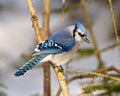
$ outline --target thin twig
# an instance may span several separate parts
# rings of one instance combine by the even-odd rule
[[[93,52],[93,54],[89,54],[84,56],[81,55],[80,57],[79,55],[77,56],[72,58],[70,61],[71,62],[75,60],[76,60],[80,59],[78,60],[92,56],[96,54],[96,52]],[[101,53],[111,49],[117,46],[117,44],[112,44],[114,45],[111,45],[107,47],[100,50],[99,49],[99,53]]]
[[[120,53],[120,45],[118,33],[116,20],[115,19],[114,10],[113,9],[112,0],[108,0],[110,8],[111,15],[113,23],[115,35],[117,44],[119,51]]]
[[[41,35],[44,37],[41,37],[45,39],[44,40],[48,39],[48,38],[50,35],[49,30],[49,26],[50,12],[50,0],[43,0],[43,5],[42,18],[43,22],[42,20],[42,33],[45,35]],[[51,86],[50,81],[50,63],[49,62],[45,62],[46,63],[43,63],[44,77],[44,96],[50,96],[51,95],[50,84]]]
[[[46,34],[44,36],[44,40],[48,39],[49,35],[50,37],[49,28],[49,21],[50,17],[49,19],[50,15],[50,0],[43,0],[44,5],[43,8],[42,15],[43,19],[42,26],[42,33]]]
[[[85,78],[93,78],[93,76],[85,75],[81,75],[79,76],[75,76],[71,78],[67,79],[66,83],[67,81],[67,84],[75,80]],[[56,96],[60,96],[61,91],[62,91],[60,87],[57,92]]]
[[[93,76],[90,76],[92,75],[102,76],[108,78],[110,77],[112,79],[120,81],[120,79],[112,76],[111,77],[106,75],[100,73],[104,73],[108,71],[114,71],[118,73],[120,73],[120,70],[114,67],[115,66],[111,66],[109,67],[100,69],[96,71],[90,73],[92,74],[90,75],[89,75],[89,71],[87,75],[83,75],[75,76],[71,78],[67,79],[67,84],[75,80],[80,79],[89,78],[93,78]],[[79,70],[67,70],[65,71],[72,72],[76,72],[83,73],[83,70],[82,72]],[[55,96],[59,96],[61,92],[61,88],[59,88],[57,92],[57,95]],[[84,73],[86,73],[85,71]],[[97,74],[98,74],[99,75],[97,75]],[[93,80],[94,79],[92,79],[92,80]]]
[[[94,72],[97,72],[101,73],[109,71],[114,71],[118,73],[120,73],[120,70],[114,67],[115,66],[111,66],[109,67],[100,69]]]
[[[42,36],[41,35],[41,30],[38,23],[38,18],[35,10],[32,4],[32,0],[27,0],[27,3],[30,14],[31,14],[32,26],[34,28],[36,35],[36,36],[38,43],[42,42],[43,40]]]
[[[95,39],[95,38],[92,28],[90,19],[86,8],[86,4],[85,0],[80,0],[80,4],[83,10],[84,17],[86,21],[87,25],[90,35],[90,36],[92,40],[93,46],[94,44],[95,52],[97,54],[95,54],[97,58],[99,63],[98,68],[99,69],[103,67],[104,66],[101,58],[100,53],[98,48],[97,43]]]
[[[105,74],[102,74],[103,71],[111,71],[112,70],[112,71],[114,70],[115,71],[117,70],[117,72],[119,72],[119,70],[115,68],[109,67],[109,68],[104,68],[98,72],[97,71],[94,71],[94,72],[85,72],[85,71],[80,71],[80,70],[66,70],[70,72],[77,72],[77,73],[91,74],[91,75],[101,76],[101,77],[110,78],[110,79],[117,80],[117,81],[120,81],[120,78],[114,77],[114,76],[109,76]],[[101,72],[102,71],[102,72]],[[100,72],[101,72],[101,73]]]
[[[66,0],[62,0],[62,13],[61,18],[63,22],[64,20],[64,12]]]
[[[28,8],[31,15],[32,23],[32,27],[34,28],[36,35],[36,36],[38,43],[40,43],[45,40],[49,37],[49,20],[50,9],[49,5],[50,7],[50,1],[48,0],[46,1],[48,2],[44,2],[44,7],[43,12],[45,13],[49,13],[49,14],[44,14],[43,17],[44,19],[43,20],[42,33],[38,23],[38,18],[35,10],[32,4],[32,0],[27,0]],[[51,95],[50,86],[50,66],[48,62],[44,63],[43,62],[44,76],[44,96],[50,96]],[[46,4],[47,3],[47,6]]]

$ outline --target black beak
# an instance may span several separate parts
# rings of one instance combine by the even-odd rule
[[[90,42],[87,37],[83,37],[83,40],[88,43],[90,43]]]

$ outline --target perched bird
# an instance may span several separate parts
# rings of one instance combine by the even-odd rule
[[[90,42],[87,38],[87,32],[85,28],[80,22],[76,22],[74,25],[67,27],[54,33],[45,41],[44,41],[36,46],[36,47],[33,53],[33,58],[28,61],[28,62],[18,69],[14,75],[16,76],[20,76],[25,74],[25,73],[31,69],[40,62],[44,62],[49,61],[58,66],[62,66],[61,65],[66,63],[70,60],[74,53],[76,53],[78,49],[80,44],[82,43],[80,42],[86,41],[84,42],[90,43]]]

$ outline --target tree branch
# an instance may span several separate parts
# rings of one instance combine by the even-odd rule
[[[67,79],[66,83],[67,81],[67,84],[75,80],[85,78],[91,78],[89,77],[93,78],[93,76],[83,75],[79,76],[75,76],[71,78]],[[61,91],[62,91],[60,87],[57,92],[56,96],[60,96]]]
[[[42,18],[43,22],[42,23],[42,33],[44,34],[42,38],[44,37],[44,40],[47,40],[50,35],[49,30],[49,25],[50,11],[50,0],[43,0],[43,3],[44,7],[43,5]],[[50,66],[49,62],[45,62],[44,64],[43,62],[44,76],[44,96],[50,96],[51,95],[50,86]]]
[[[43,16],[43,20],[42,33],[38,23],[38,18],[35,10],[32,4],[32,0],[27,0],[28,8],[31,15],[32,23],[32,27],[34,28],[36,35],[36,36],[38,43],[40,43],[44,40],[46,40],[49,36],[50,35],[49,32],[49,21],[50,7],[50,0],[44,0],[44,7],[43,12],[48,14],[44,14]],[[50,96],[51,95],[50,86],[50,66],[48,62],[44,63],[43,62],[44,76],[44,96]]]
[[[62,8],[61,15],[62,13],[61,18],[63,22],[64,20],[64,12],[66,0],[62,0]]]
[[[114,13],[112,2],[112,0],[108,0],[110,8],[111,15],[113,23],[115,35],[117,44],[119,51],[120,53],[120,45],[118,33],[117,26]]]
[[[92,28],[90,19],[86,8],[86,4],[85,0],[80,0],[80,4],[83,10],[84,17],[87,24],[88,29],[90,34],[90,36],[92,40],[93,46],[94,44],[95,52],[97,54],[95,54],[97,58],[99,63],[98,68],[98,69],[103,68],[104,65],[103,64],[100,54],[97,43],[95,39],[95,38]]]
[[[108,78],[114,79],[115,80],[120,81],[120,78],[112,77],[114,76],[109,76],[102,74],[99,73],[104,73],[108,71],[114,71],[118,73],[120,73],[120,70],[114,67],[115,66],[109,66],[111,67],[103,68],[102,68],[96,71],[89,73],[88,71],[88,74],[84,75],[75,76],[71,78],[67,79],[66,83],[67,81],[67,84],[75,80],[79,79],[92,78],[94,78],[92,77],[97,75],[98,76],[102,76]],[[81,73],[81,71],[79,70],[66,70],[70,72]],[[56,96],[60,96],[61,91],[62,91],[60,87],[57,92]],[[84,73],[86,73],[85,71]],[[83,72],[83,71],[82,70],[82,72]]]
[[[64,71],[61,71],[59,67],[54,65],[54,64],[51,63],[52,66],[57,76],[59,83],[60,87],[62,90],[64,96],[70,96],[69,93],[68,88],[66,83],[65,76],[63,72]],[[58,95],[57,95],[55,96],[60,96]]]
[[[27,3],[30,14],[31,14],[32,26],[34,28],[36,35],[36,36],[38,43],[42,42],[43,40],[40,27],[39,26],[38,22],[38,18],[35,10],[32,4],[32,0],[27,0]]]
[[[49,30],[49,24],[50,10],[50,0],[43,0],[44,5],[42,13],[43,20],[42,27],[42,31],[45,35],[44,36],[44,40],[48,39],[49,35],[50,37]]]

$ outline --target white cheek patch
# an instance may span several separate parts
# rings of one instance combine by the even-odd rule
[[[79,29],[77,29],[77,32],[83,34],[85,33]]]
[[[82,40],[82,39],[78,34],[76,31],[75,36],[75,40],[79,42],[83,41]]]

